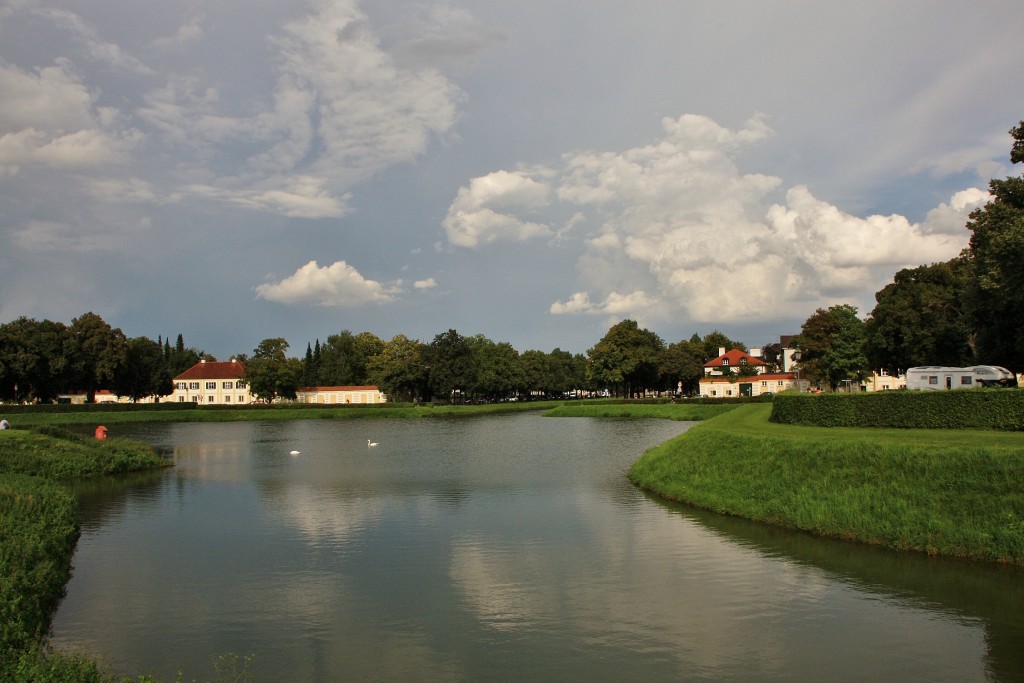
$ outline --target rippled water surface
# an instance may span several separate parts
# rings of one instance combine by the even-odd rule
[[[643,451],[684,431],[690,425],[665,421],[566,419],[525,414],[452,420],[373,420],[161,425],[118,428],[117,435],[140,437],[173,453],[175,468],[80,490],[84,527],[68,592],[53,625],[57,646],[86,649],[124,676],[155,672],[163,681],[213,679],[212,660],[223,654],[254,655],[249,669],[256,681],[418,680],[425,681],[930,680],[1024,680],[1024,575],[1019,571],[900,555],[796,534],[661,503],[632,488],[624,475]]]

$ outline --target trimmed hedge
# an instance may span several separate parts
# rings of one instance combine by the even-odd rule
[[[775,397],[770,418],[772,422],[799,425],[829,427],[878,427],[918,429],[983,429],[1009,431],[1024,431],[1024,392],[1011,389],[966,389],[947,391],[898,391],[855,394],[781,394]]]

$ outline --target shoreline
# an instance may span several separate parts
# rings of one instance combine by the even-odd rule
[[[769,423],[770,406],[750,405],[712,419],[645,453],[630,470],[629,479],[637,486],[667,500],[821,536],[916,553],[1024,567],[1024,434],[965,430],[909,430],[861,428],[815,428]]]

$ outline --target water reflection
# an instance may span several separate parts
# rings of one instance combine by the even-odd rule
[[[832,578],[848,583],[854,588],[894,599],[907,605],[941,612],[949,621],[984,627],[989,673],[998,680],[1017,680],[1024,675],[1024,584],[1024,573],[1018,568],[953,560],[928,558],[917,554],[894,553],[884,549],[823,539],[670,503],[648,496],[652,502],[684,518],[694,520],[707,529],[768,556],[781,557],[800,565],[824,570]]]
[[[174,451],[176,468],[81,496],[87,527],[75,558],[75,574],[55,624],[55,642],[100,652],[124,674],[154,671],[166,679],[204,677],[211,654],[256,652],[256,680],[694,680],[857,680],[904,677],[935,680],[1014,680],[1024,671],[1016,645],[1022,642],[1020,573],[890,554],[664,504],[641,494],[625,481],[625,471],[644,449],[682,432],[684,425],[656,422],[559,420],[527,415],[452,422],[373,421],[149,426],[133,435]],[[382,444],[367,450],[368,437]]]

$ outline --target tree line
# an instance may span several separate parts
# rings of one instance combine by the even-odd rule
[[[842,305],[817,310],[804,324],[795,343],[801,350],[800,368],[805,377],[835,388],[843,381],[857,381],[871,368],[896,372],[921,365],[962,366],[985,364],[1002,366],[1016,372],[1024,369],[1024,176],[990,180],[991,200],[971,213],[966,227],[972,233],[967,247],[954,260],[899,270],[892,281],[875,295],[876,305],[865,321],[858,318],[856,307]],[[1014,141],[1009,155],[1013,164],[1024,163],[1024,120],[1009,132]]]
[[[694,394],[705,363],[719,355],[719,348],[748,350],[719,331],[667,344],[656,334],[628,319],[616,324],[584,355],[559,350],[517,352],[508,342],[495,342],[482,335],[464,336],[451,328],[426,343],[399,335],[387,342],[368,332],[354,334],[347,330],[307,345],[305,358],[288,357],[289,344],[282,338],[265,339],[250,354],[239,354],[251,392],[260,399],[295,398],[297,387],[375,385],[395,400],[491,401],[517,396],[557,397],[579,389],[632,397],[650,390]],[[844,304],[817,310],[806,320],[791,345],[800,352],[799,365],[802,379],[834,389],[844,383],[858,381],[875,368],[895,373],[912,366],[991,364],[1024,369],[1024,177],[991,180],[991,201],[971,214],[966,227],[973,233],[961,255],[947,262],[902,269],[875,297],[876,306],[864,320],[855,307]],[[185,345],[180,333],[174,346],[164,339],[130,338],[91,311],[67,324],[23,317],[0,326],[0,401],[52,402],[61,394],[84,391],[91,403],[101,388],[135,400],[172,393],[172,378],[209,355]],[[1014,143],[1009,157],[1014,164],[1024,162],[1024,123],[1010,130]],[[763,346],[770,371],[778,371],[782,350],[778,342]]]

